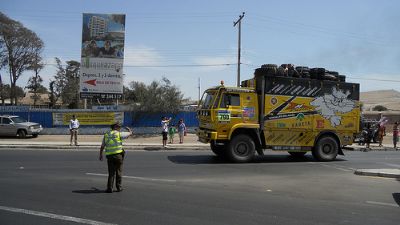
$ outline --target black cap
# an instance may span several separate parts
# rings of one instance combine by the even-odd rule
[[[110,126],[114,128],[115,127],[122,127],[122,123],[119,121],[118,121],[114,123]]]

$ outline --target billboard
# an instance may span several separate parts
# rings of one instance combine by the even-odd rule
[[[83,13],[83,24],[81,52],[80,85],[80,98],[118,99],[122,98],[123,88],[123,68],[124,50],[125,28],[125,14],[95,14]]]
[[[52,114],[53,120],[53,125],[58,126],[64,125],[68,125],[72,117],[74,114],[79,121],[81,125],[110,125],[118,121],[124,121],[124,113],[122,112],[72,112],[66,113],[68,112],[63,112],[57,113],[57,112]]]

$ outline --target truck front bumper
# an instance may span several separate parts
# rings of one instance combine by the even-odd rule
[[[217,135],[218,133],[214,131],[207,130],[197,129],[196,134],[198,137],[200,142],[205,143],[210,143],[212,140],[216,140],[218,135]]]

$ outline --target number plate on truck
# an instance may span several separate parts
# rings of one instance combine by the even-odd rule
[[[221,122],[230,121],[231,116],[231,112],[229,111],[219,111],[217,117],[218,117],[218,121],[223,121]]]

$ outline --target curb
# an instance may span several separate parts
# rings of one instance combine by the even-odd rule
[[[399,179],[400,177],[400,169],[359,169],[357,170],[353,173],[357,175],[368,176],[373,176],[391,178],[395,178]]]
[[[6,145],[2,144],[4,145],[0,145],[0,150],[3,149],[27,149],[25,148],[34,149],[43,149],[43,150],[47,149],[70,150],[93,150],[97,151],[100,147],[100,145],[82,145],[78,146],[60,145],[10,145]],[[157,145],[125,145],[124,148],[126,150],[138,150],[155,151],[159,151],[163,150],[167,151],[172,150],[210,150],[210,149],[209,145],[203,146],[196,145],[192,146],[169,146],[166,148],[161,147],[163,146]]]
[[[366,149],[364,146],[352,145],[350,146],[346,146],[342,147],[343,150],[352,151],[362,151],[366,152],[373,151],[399,151],[399,149],[396,149],[392,147],[382,146],[384,147],[379,147],[371,146],[371,148],[370,149]]]

